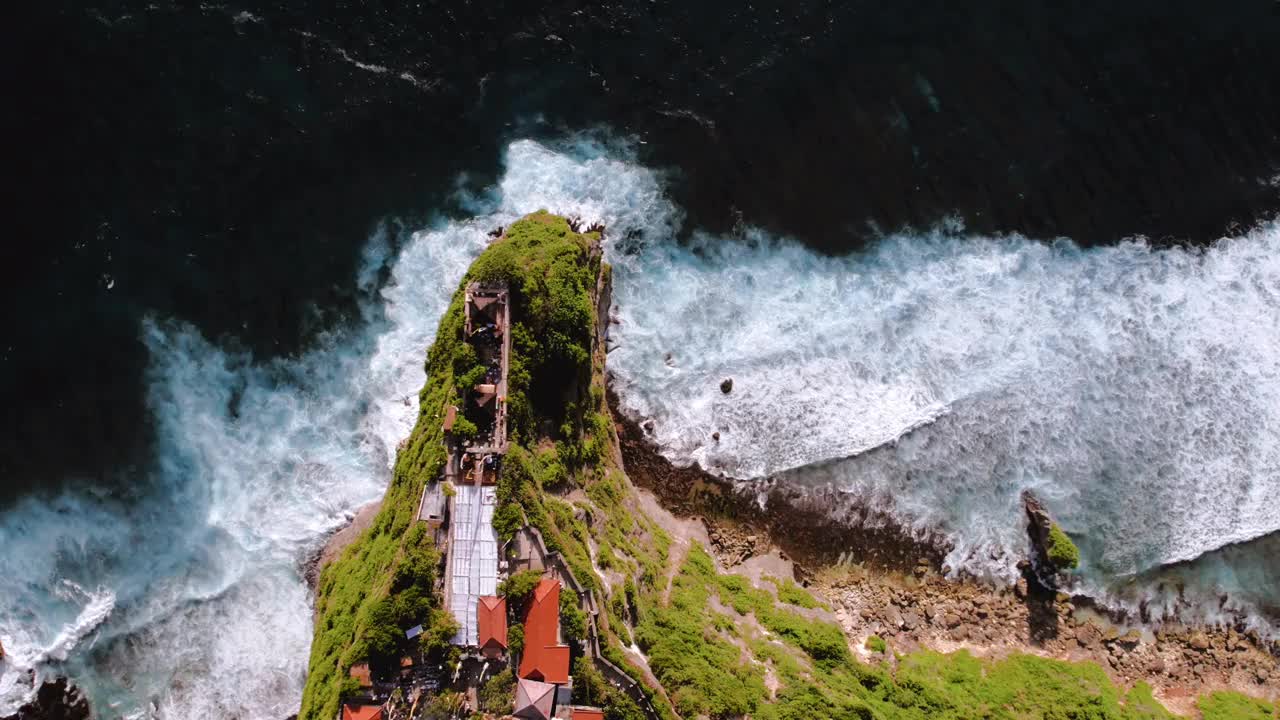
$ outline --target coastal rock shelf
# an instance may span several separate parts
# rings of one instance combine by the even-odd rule
[[[1236,632],[1166,628],[1157,633],[1113,623],[1085,602],[1031,581],[1003,590],[942,578],[943,546],[893,528],[815,523],[814,499],[771,487],[764,506],[697,468],[674,468],[657,454],[642,427],[611,412],[605,366],[612,274],[599,249],[603,229],[539,211],[509,226],[475,261],[446,312],[428,357],[417,425],[398,451],[394,478],[375,517],[320,571],[311,667],[300,717],[311,720],[453,716],[634,720],[689,718],[971,718],[998,706],[1023,717],[1082,714],[1111,718],[1171,718],[1170,709],[1214,720],[1274,716],[1275,706],[1238,691],[1275,699],[1276,659]],[[1071,567],[1050,518],[1031,515],[1033,532],[1056,574]]]

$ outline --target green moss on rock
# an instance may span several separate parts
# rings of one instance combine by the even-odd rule
[[[1078,548],[1061,527],[1055,523],[1050,526],[1048,539],[1047,552],[1048,558],[1060,571],[1074,569],[1079,566],[1080,556]]]

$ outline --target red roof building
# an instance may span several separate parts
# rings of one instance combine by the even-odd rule
[[[573,707],[571,713],[571,720],[604,720],[604,714],[602,710],[594,708]]]
[[[358,680],[360,688],[369,688],[373,685],[370,668],[368,663],[360,663],[352,666],[349,670],[349,676]]]
[[[559,643],[559,611],[560,581],[543,578],[534,590],[524,621],[525,643],[518,674],[520,678],[530,679],[553,684],[568,683],[570,648]]]
[[[478,600],[477,614],[478,634],[478,643],[481,651],[486,657],[495,658],[507,650],[507,606],[504,598],[489,596],[480,596]]]
[[[381,706],[357,706],[344,704],[342,710],[341,720],[383,720],[384,716]]]

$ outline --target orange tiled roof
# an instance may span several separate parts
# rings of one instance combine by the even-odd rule
[[[477,615],[478,627],[478,643],[481,648],[493,645],[505,650],[507,646],[507,625],[506,602],[504,598],[489,596],[483,596],[478,599]]]
[[[604,720],[604,714],[602,710],[591,708],[573,708],[571,716],[571,720]]]
[[[559,644],[559,609],[560,581],[543,578],[535,588],[524,620],[525,643],[518,674],[522,678],[528,678],[556,684],[568,683],[569,673],[569,647]]]
[[[344,704],[342,710],[342,720],[382,720],[384,716],[381,706],[357,706]]]

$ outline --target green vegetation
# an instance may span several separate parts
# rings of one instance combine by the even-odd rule
[[[483,711],[499,715],[504,715],[510,713],[513,707],[514,690],[516,683],[515,671],[509,668],[490,677],[478,690],[478,696],[480,707]]]
[[[526,603],[541,579],[542,573],[536,570],[523,570],[509,576],[499,583],[497,589],[498,595],[507,598],[509,607],[517,607],[522,606]]]
[[[879,653],[884,654],[887,650],[887,644],[884,639],[873,634],[872,636],[868,637],[864,644],[865,648],[875,653]]]
[[[539,212],[520,220],[482,254],[464,280],[507,280],[513,295],[512,353],[507,397],[511,445],[498,484],[494,527],[504,540],[526,523],[535,526],[601,610],[595,619],[604,657],[635,679],[662,718],[705,716],[716,719],[750,715],[754,720],[991,718],[1006,719],[1154,720],[1172,718],[1141,684],[1126,695],[1112,685],[1100,667],[1017,655],[998,661],[922,652],[872,666],[857,662],[841,629],[822,619],[824,606],[790,579],[760,589],[741,576],[720,573],[701,545],[679,546],[638,507],[638,497],[610,451],[615,436],[604,399],[604,352],[595,342],[596,309],[593,294],[598,272],[608,272],[592,249],[593,235],[575,233],[563,219]],[[445,407],[462,402],[477,365],[475,352],[462,337],[462,295],[459,291],[441,321],[435,344],[429,351],[417,425],[397,457],[393,479],[375,523],[321,574],[310,672],[300,717],[304,720],[332,720],[351,664],[368,658],[376,674],[385,675],[409,646],[402,629],[424,622],[423,650],[441,659],[453,620],[431,593],[440,556],[414,515],[424,483],[439,476],[444,460],[441,423]],[[574,658],[575,701],[602,705],[609,720],[639,720],[644,717],[636,703],[613,687],[581,656]],[[1274,717],[1274,707],[1241,696],[1219,692],[1200,701],[1208,720],[1246,720]],[[589,620],[571,589],[561,590],[561,618],[567,636],[584,637]],[[481,690],[481,705],[498,713],[508,707],[512,675],[508,671],[491,678]],[[499,589],[515,610],[537,583],[539,573],[516,573]],[[1049,554],[1060,567],[1076,567],[1080,555],[1063,532],[1055,526]],[[647,686],[635,655],[624,650],[635,642],[665,693]],[[427,703],[426,716],[446,716],[458,698],[447,692]],[[523,650],[524,628],[514,623],[507,632],[510,652]],[[882,638],[870,638],[867,648],[886,653]],[[459,416],[454,433],[469,429]]]
[[[542,212],[512,224],[504,240],[493,244],[477,259],[442,318],[425,364],[427,381],[419,396],[419,415],[414,430],[398,454],[392,478],[380,510],[370,528],[322,571],[317,591],[315,636],[300,716],[301,720],[329,720],[337,715],[345,676],[351,665],[368,659],[375,675],[385,677],[397,668],[399,656],[413,647],[403,630],[423,622],[442,632],[445,626],[433,590],[440,558],[425,527],[414,520],[424,483],[437,478],[445,462],[442,422],[446,406],[463,404],[478,366],[476,351],[463,340],[463,287],[472,280],[507,280],[511,286],[515,313],[508,399],[513,437],[531,443],[539,418],[572,432],[553,439],[579,460],[591,455],[579,434],[590,422],[584,405],[567,408],[560,403],[565,387],[586,386],[591,376],[591,341],[594,335],[594,306],[591,300],[600,258],[590,252],[595,235],[573,233],[565,220]],[[506,531],[519,526],[520,507],[507,507],[500,516]],[[479,432],[472,420],[459,415],[453,432],[460,437]],[[590,574],[584,547],[574,568]],[[529,496],[526,488],[505,495],[507,505],[518,495]]]
[[[791,579],[780,580],[770,577],[766,579],[776,586],[778,600],[785,603],[808,609],[812,609],[822,607],[826,610],[826,606],[818,602],[810,593],[799,586]]]
[[[572,668],[574,682],[572,700],[574,704],[602,707],[606,709],[606,720],[645,720],[645,715],[632,699],[621,692],[611,687],[600,672],[585,658],[580,657],[575,659]]]
[[[518,654],[523,650],[524,644],[524,631],[523,624],[511,624],[508,630],[508,649],[510,653],[514,655]]]
[[[1098,664],[1065,662],[1018,654],[998,661],[977,659],[964,652],[947,655],[923,651],[899,658],[897,670],[858,663],[848,651],[843,634],[831,623],[807,618],[772,601],[768,592],[751,586],[743,577],[717,573],[707,553],[695,544],[673,581],[669,603],[648,610],[636,633],[654,671],[682,714],[726,718],[747,714],[761,720],[787,720],[816,717],[903,720],[994,718],[1013,720],[1036,718],[1108,720],[1171,720],[1175,717],[1153,699],[1150,687],[1139,684],[1126,694],[1115,686]],[[1236,720],[1274,718],[1273,706],[1241,695],[1217,693],[1200,700],[1206,719]],[[865,646],[878,654],[888,651],[883,639],[872,636]],[[766,690],[765,676],[771,673],[780,685],[774,694]]]
[[[1233,692],[1220,692],[1212,693],[1200,699],[1197,704],[1205,720],[1272,720],[1277,717],[1280,706]]]
[[[580,607],[580,599],[575,591],[566,586],[561,589],[559,605],[561,628],[566,639],[573,641],[586,638],[587,615]]]
[[[1078,567],[1080,556],[1078,548],[1060,527],[1055,523],[1050,526],[1047,551],[1049,560],[1060,570],[1070,570]]]

